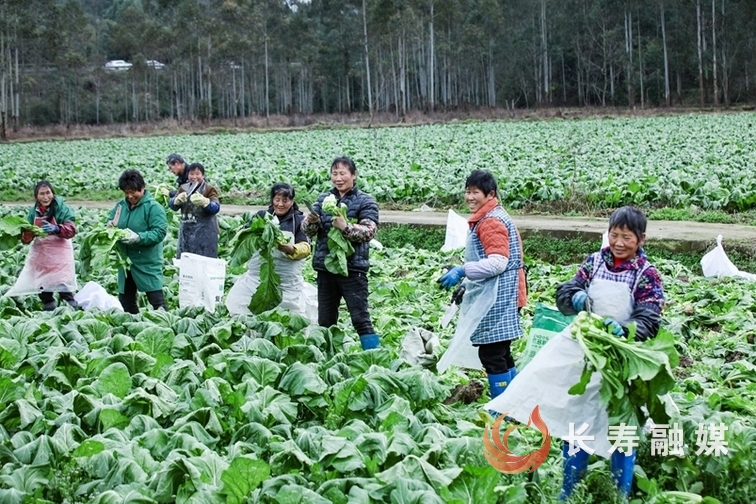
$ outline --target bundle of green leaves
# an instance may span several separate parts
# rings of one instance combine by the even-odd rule
[[[338,274],[344,276],[348,276],[347,258],[354,253],[354,249],[351,243],[344,236],[341,230],[332,226],[328,233],[328,253],[325,259],[325,266],[328,271],[334,274]],[[327,212],[335,218],[341,217],[348,222],[346,205],[338,203],[335,195],[331,194],[324,199],[322,206],[323,211]]]
[[[264,218],[258,214],[254,216],[249,226],[238,231],[229,244],[231,250],[230,267],[236,267],[246,264],[256,252],[260,254],[260,260],[259,284],[249,303],[248,307],[253,314],[258,314],[276,307],[282,300],[282,292],[280,286],[280,277],[275,271],[272,252],[277,249],[278,245],[288,243],[288,239],[281,231],[279,227],[274,221],[272,215],[266,214]]]
[[[40,227],[30,224],[25,218],[15,215],[10,215],[0,218],[0,250],[6,250],[15,247],[19,242],[22,233],[27,230],[32,232],[35,236],[46,236],[46,233]]]
[[[87,232],[81,235],[79,255],[79,272],[82,276],[87,277],[93,274],[113,267],[128,270],[131,263],[126,254],[118,244],[122,239],[129,237],[129,231],[100,223]]]
[[[609,425],[617,425],[621,423],[642,427],[649,416],[658,424],[668,424],[669,417],[660,397],[669,392],[676,384],[670,367],[678,365],[679,356],[675,348],[673,335],[663,328],[655,338],[640,342],[634,341],[636,326],[631,322],[627,339],[610,334],[603,323],[603,317],[582,311],[574,320],[571,329],[573,338],[577,340],[585,354],[585,363],[580,381],[569,389],[570,394],[579,395],[584,393],[594,371],[601,372],[600,398],[602,406],[606,406],[609,417]]]

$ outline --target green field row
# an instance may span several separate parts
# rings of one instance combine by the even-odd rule
[[[102,199],[116,191],[119,172],[133,167],[142,171],[149,185],[173,181],[164,161],[169,152],[180,152],[188,161],[204,163],[209,179],[220,188],[223,197],[251,203],[265,203],[268,188],[277,180],[292,183],[299,192],[313,195],[329,188],[328,169],[333,158],[342,154],[354,157],[359,171],[358,184],[384,204],[407,204],[454,205],[461,201],[465,177],[474,169],[489,169],[499,177],[502,199],[511,209],[542,202],[567,201],[603,208],[632,203],[647,207],[687,208],[692,205],[709,210],[741,211],[756,207],[756,140],[752,132],[756,117],[752,112],[740,114],[556,121],[466,123],[397,128],[343,129],[223,135],[157,137],[15,144],[0,146],[0,163],[4,175],[0,180],[0,199],[19,197],[31,191],[35,182],[46,177],[62,195]]]

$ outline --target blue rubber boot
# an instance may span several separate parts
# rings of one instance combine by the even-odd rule
[[[511,375],[510,371],[506,371],[508,372],[493,375],[491,374],[488,375],[488,379],[490,390],[490,394],[492,399],[496,397],[505,391],[511,380]]]
[[[589,453],[579,449],[574,455],[569,455],[569,443],[563,443],[564,471],[562,491],[559,497],[559,501],[563,501],[571,496],[575,486],[582,478],[586,473],[589,460]]]
[[[491,400],[505,391],[510,381],[510,374],[509,371],[499,374],[487,374],[489,384]],[[500,416],[500,413],[493,410],[488,410],[488,413],[491,417],[496,418]]]
[[[508,373],[510,373],[509,381],[511,382],[517,374],[517,370],[516,367],[511,367],[513,368],[509,368]]]
[[[615,449],[611,456],[611,470],[613,478],[620,492],[626,496],[630,494],[632,490],[633,477],[636,455],[635,451],[628,455],[622,453]]]
[[[380,339],[377,334],[366,334],[360,336],[360,340],[363,350],[367,350],[379,348],[380,344],[379,343]]]

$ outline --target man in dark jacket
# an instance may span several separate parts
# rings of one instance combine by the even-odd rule
[[[188,182],[188,175],[187,164],[182,156],[176,153],[172,153],[166,158],[166,163],[173,174],[177,176],[176,183],[178,187]],[[172,198],[177,195],[178,190],[169,191],[169,196]]]
[[[329,327],[337,324],[339,316],[338,310],[341,299],[345,299],[353,325],[359,336],[363,349],[373,349],[379,347],[379,336],[375,333],[370,317],[368,305],[368,295],[369,243],[375,235],[379,222],[378,205],[373,197],[359,190],[355,184],[357,173],[354,162],[345,156],[333,160],[330,173],[332,182],[334,186],[331,191],[320,195],[311,212],[301,225],[302,229],[306,235],[317,238],[313,260],[313,267],[317,272],[318,298],[318,322],[320,326]],[[327,259],[329,252],[329,231],[333,228],[338,229],[346,240],[351,243],[355,252],[346,258],[347,268],[347,276],[330,271]],[[337,204],[346,205],[349,222],[341,216],[336,217],[323,209],[323,204],[327,197],[335,199]]]

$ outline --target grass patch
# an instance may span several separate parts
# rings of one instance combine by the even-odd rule
[[[539,235],[540,236],[523,239],[523,248],[526,262],[537,260],[559,265],[580,264],[590,254],[599,250],[601,244],[601,240],[587,240],[579,238],[562,239]],[[375,238],[386,247],[402,247],[411,245],[419,249],[438,250],[442,247],[445,237],[445,228],[441,227],[391,224],[380,226]],[[659,259],[674,260],[684,265],[696,274],[702,274],[700,263],[703,253],[691,253],[671,252],[663,247],[664,246],[646,245],[645,250],[652,263]],[[756,273],[756,254],[743,250],[732,248],[727,250],[728,256],[735,265],[743,271]]]
[[[387,224],[379,226],[375,239],[388,248],[403,247],[411,245],[418,249],[438,250],[443,246],[445,239],[445,228],[438,226],[423,226],[400,224]]]

